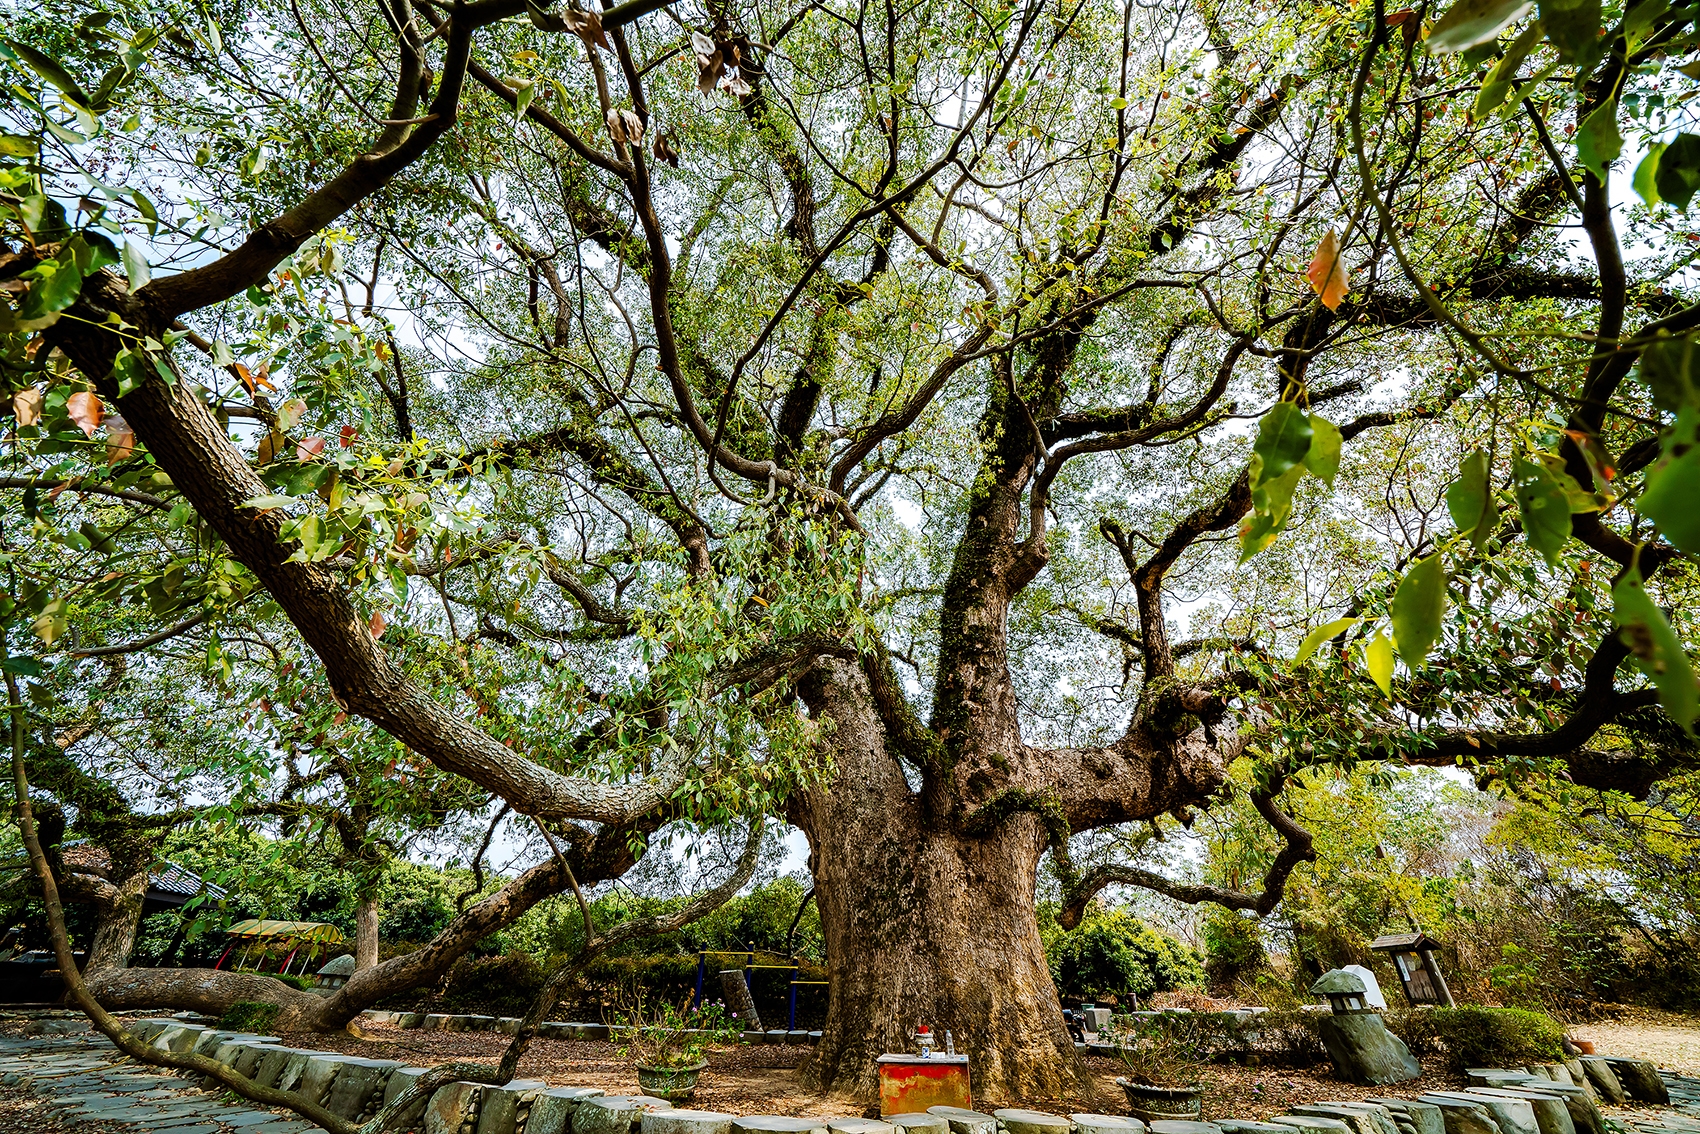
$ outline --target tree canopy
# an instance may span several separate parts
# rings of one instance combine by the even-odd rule
[[[782,816],[809,835],[829,961],[844,967],[892,926],[968,916],[946,894],[1029,908],[1041,852],[1062,877],[1064,926],[1112,883],[1267,914],[1315,843],[1281,798],[1301,768],[1379,762],[1460,766],[1511,791],[1603,790],[1634,800],[1695,765],[1700,380],[1695,379],[1690,200],[1700,180],[1694,9],[1663,0],[1570,4],[1459,0],[1447,8],[1257,0],[629,2],[599,10],[502,1],[60,0],[14,14],[4,47],[0,371],[8,406],[0,471],[3,664],[26,688],[31,750],[102,771],[133,766],[159,817],[190,782],[255,815],[344,817],[349,856],[377,863],[385,843],[502,805],[618,874],[662,825]],[[1186,883],[1150,868],[1141,831],[1239,798],[1274,835],[1260,877]],[[991,1083],[1058,1089],[1074,1059],[1058,1016],[1029,995],[1050,981],[1031,907],[975,963],[1013,965],[1007,985],[1058,1050],[1044,1059],[983,1034]],[[911,966],[918,984],[898,992],[983,1024],[995,1009],[937,959]],[[878,1034],[836,1015],[813,1081],[843,1087]],[[141,751],[147,703],[164,701],[207,744]],[[835,1011],[897,1018],[835,966]]]

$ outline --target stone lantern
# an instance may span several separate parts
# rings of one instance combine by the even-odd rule
[[[1329,1001],[1334,1015],[1370,1011],[1365,999],[1368,987],[1359,976],[1343,969],[1336,969],[1326,974],[1311,987],[1311,994],[1325,996]]]
[[[1312,986],[1311,993],[1328,998],[1333,1014],[1318,1021],[1318,1030],[1340,1079],[1361,1085],[1380,1085],[1414,1079],[1421,1075],[1421,1067],[1401,1039],[1388,1032],[1380,1014],[1366,1003],[1367,986],[1357,974],[1337,969],[1326,974]]]

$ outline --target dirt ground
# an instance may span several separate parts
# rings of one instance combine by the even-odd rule
[[[830,1099],[804,1093],[797,1084],[796,1071],[810,1051],[804,1046],[757,1044],[712,1049],[692,1106],[744,1114],[765,1113],[827,1117],[851,1116],[864,1113],[855,1100]],[[1412,1094],[1462,1085],[1444,1074],[1431,1073],[1392,1092],[1387,1088],[1360,1088],[1331,1079],[1326,1068],[1295,1070],[1210,1065],[1203,1070],[1205,1117],[1262,1119],[1302,1102],[1360,1099],[1389,1093]],[[496,1061],[508,1039],[489,1033],[426,1032],[377,1025],[364,1027],[367,1038],[294,1032],[283,1037],[289,1045],[403,1060],[422,1067],[455,1060]],[[520,1077],[546,1079],[551,1085],[597,1086],[611,1093],[637,1092],[636,1076],[606,1042],[535,1040],[520,1066]],[[1093,1056],[1084,1060],[1095,1081],[1095,1098],[974,1098],[977,1109],[1022,1106],[1062,1113],[1083,1112],[1126,1114],[1126,1102],[1114,1079],[1125,1072],[1118,1060]]]
[[[1655,1010],[1635,1008],[1625,1010],[1608,1022],[1575,1025],[1567,1030],[1573,1038],[1594,1042],[1598,1053],[1647,1059],[1662,1067],[1689,1074],[1700,1074],[1700,1018]]]

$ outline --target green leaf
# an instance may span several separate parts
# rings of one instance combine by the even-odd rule
[[[1657,407],[1668,412],[1677,412],[1684,405],[1700,405],[1700,359],[1696,355],[1695,339],[1664,334],[1642,349],[1636,374],[1647,385]]]
[[[132,190],[132,199],[138,210],[142,215],[146,226],[151,237],[157,234],[159,219],[156,208],[151,201],[140,189]]]
[[[1427,40],[1428,49],[1435,54],[1449,54],[1490,42],[1508,27],[1531,12],[1535,6],[1525,0],[1458,0],[1434,25]]]
[[[37,74],[81,107],[88,108],[93,100],[58,62],[29,45],[8,38],[3,41]]]
[[[1305,460],[1311,446],[1314,432],[1308,416],[1294,402],[1277,402],[1262,419],[1252,451],[1261,459],[1261,466],[1252,483],[1254,489],[1261,483],[1279,479]]]
[[[285,495],[262,495],[245,500],[239,507],[266,510],[289,506],[295,498]]]
[[[0,672],[5,672],[20,676],[39,677],[45,672],[40,662],[34,658],[26,656],[6,656],[0,658]]]
[[[1447,487],[1445,496],[1449,513],[1460,533],[1468,536],[1478,549],[1482,548],[1497,526],[1499,517],[1498,502],[1492,488],[1487,454],[1477,449],[1460,460],[1460,476]]]
[[[1308,419],[1313,435],[1304,463],[1311,473],[1331,486],[1339,469],[1343,439],[1340,430],[1331,422],[1313,413]]]
[[[1564,474],[1555,474],[1541,464],[1518,457],[1513,470],[1515,493],[1525,534],[1531,545],[1554,567],[1571,531],[1571,514],[1569,494],[1561,479],[1574,481]]]
[[[1663,151],[1667,148],[1665,143],[1656,142],[1650,144],[1644,157],[1637,167],[1632,180],[1632,187],[1650,209],[1661,201],[1656,185],[1656,175]]]
[[[1670,142],[1660,147],[1652,177],[1658,198],[1684,211],[1700,186],[1700,136],[1682,133]],[[1648,160],[1653,160],[1653,153],[1650,149]]]
[[[1657,525],[1661,535],[1677,548],[1693,553],[1700,553],[1700,408],[1691,403],[1682,405],[1675,427],[1665,439],[1661,458],[1647,474],[1645,490],[1637,503],[1637,510]]]
[[[1391,697],[1391,679],[1394,667],[1394,651],[1393,644],[1383,631],[1378,631],[1373,639],[1368,642],[1364,650],[1365,664],[1371,678],[1386,697]]]
[[[37,138],[26,136],[8,134],[0,134],[0,155],[25,158],[34,156],[38,148]]]
[[[122,250],[123,262],[132,293],[149,282],[150,270],[145,253],[132,241],[126,239]]]
[[[1348,617],[1335,620],[1313,629],[1303,640],[1294,659],[1294,666],[1302,665],[1306,661],[1325,643],[1362,620]]]
[[[1634,664],[1652,680],[1659,693],[1660,702],[1674,721],[1692,736],[1694,720],[1700,707],[1700,694],[1689,658],[1661,611],[1646,593],[1639,572],[1631,569],[1613,588],[1613,620],[1620,628],[1620,639],[1629,648]]]
[[[1534,47],[1540,43],[1543,37],[1542,27],[1538,21],[1529,25],[1513,42],[1486,78],[1474,104],[1472,115],[1478,120],[1484,118],[1504,102],[1522,64]]]
[[[1397,588],[1389,610],[1400,656],[1413,671],[1420,666],[1441,634],[1446,597],[1446,574],[1442,555],[1438,553],[1418,562],[1409,569]]]
[[[1670,9],[1670,0],[1640,0],[1626,11],[1623,23],[1623,32],[1632,42],[1630,49],[1632,54],[1645,32],[1653,26],[1656,21]]]
[[[1578,161],[1603,183],[1607,180],[1608,166],[1621,154],[1623,142],[1616,123],[1617,103],[1615,99],[1609,99],[1597,107],[1581,124],[1575,136]]]
[[[20,307],[20,313],[26,318],[36,318],[42,315],[63,311],[74,303],[80,294],[83,277],[73,259],[69,262],[56,259],[39,263],[32,271],[35,277]]]
[[[1283,475],[1271,480],[1266,480],[1253,489],[1253,513],[1241,527],[1241,565],[1274,542],[1290,517],[1292,495],[1304,472],[1304,466],[1295,464]],[[1253,456],[1254,475],[1259,459]]]
[[[1585,67],[1600,56],[1602,50],[1599,39],[1602,12],[1600,0],[1540,0],[1540,20],[1548,39],[1557,49],[1562,61]]]

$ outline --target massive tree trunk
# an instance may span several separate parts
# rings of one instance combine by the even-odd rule
[[[969,1054],[975,1097],[982,1102],[1092,1094],[1066,1030],[1039,936],[1034,903],[1037,865],[1048,840],[1038,815],[1017,813],[986,836],[963,835],[929,819],[895,763],[884,758],[880,735],[850,737],[846,721],[837,718],[840,781],[797,813],[810,837],[815,864],[816,897],[831,971],[829,1010],[824,1036],[804,1071],[809,1088],[868,1099],[877,1091],[874,1059],[882,1053],[910,1051],[916,1023],[953,1033],[957,1051]],[[845,745],[869,741],[879,761],[856,759]]]
[[[816,891],[831,977],[827,1023],[802,1076],[808,1089],[866,1101],[876,1093],[876,1056],[911,1049],[910,1034],[918,1022],[953,1032],[958,1052],[969,1054],[975,1100],[987,1104],[1015,1099],[1092,1097],[1092,1086],[1068,1037],[1038,932],[1035,897],[1037,867],[1063,814],[1062,794],[1011,788],[971,811],[905,748],[926,736],[881,715],[875,685],[863,669],[833,659],[819,663],[801,690],[817,717],[829,720],[837,772],[834,781],[793,801],[790,817],[810,838]],[[1209,760],[1188,793],[1216,780],[1220,766]],[[1160,807],[1171,793],[1142,776],[1147,797]],[[1049,753],[1063,786],[1073,753]]]

